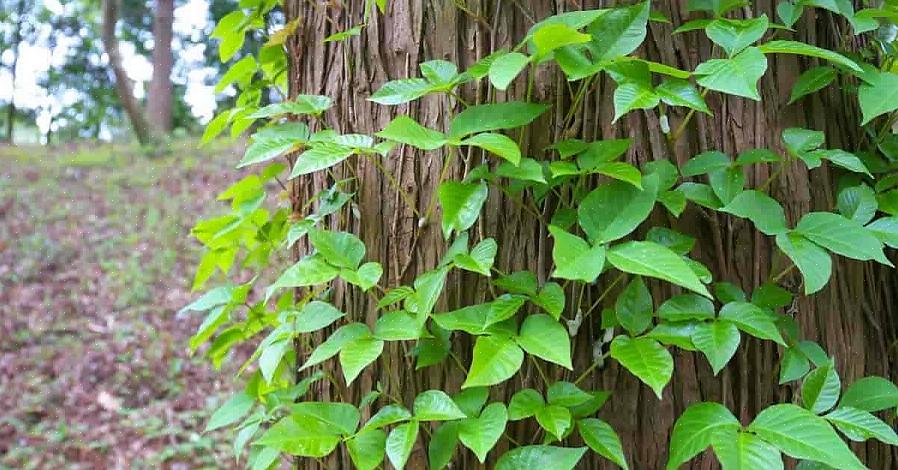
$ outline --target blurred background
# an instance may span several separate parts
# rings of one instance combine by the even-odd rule
[[[207,416],[227,395],[234,370],[215,371],[206,359],[190,356],[186,343],[202,319],[175,313],[191,299],[190,285],[201,249],[190,237],[190,228],[197,219],[220,211],[214,196],[241,175],[232,169],[244,151],[242,139],[223,137],[199,147],[204,127],[218,110],[233,106],[235,92],[230,86],[218,85],[226,66],[219,63],[217,42],[212,37],[216,21],[236,8],[239,0],[0,0],[0,425],[0,469],[213,468],[238,467],[226,432],[202,434]],[[264,39],[248,36],[238,56],[258,50]],[[275,29],[281,16],[276,12],[267,19]]]

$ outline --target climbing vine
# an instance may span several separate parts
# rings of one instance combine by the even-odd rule
[[[898,434],[875,413],[898,406],[898,387],[882,377],[865,377],[843,388],[833,360],[820,345],[800,337],[796,320],[786,312],[796,295],[813,295],[829,283],[833,255],[892,266],[883,247],[898,248],[898,136],[892,131],[898,117],[898,71],[895,37],[898,4],[855,10],[848,1],[799,0],[779,2],[776,19],[751,14],[746,2],[735,0],[689,0],[697,18],[677,27],[674,34],[704,34],[713,45],[712,57],[689,72],[638,56],[649,21],[670,22],[645,2],[607,9],[565,12],[537,21],[513,49],[494,52],[463,72],[444,59],[420,63],[420,77],[388,81],[367,99],[388,108],[432,95],[442,96],[449,129],[431,129],[402,114],[374,135],[346,134],[327,128],[321,116],[332,106],[330,97],[300,94],[260,107],[265,92],[288,96],[286,42],[301,26],[297,21],[268,32],[265,19],[278,4],[275,0],[245,0],[216,27],[222,61],[232,60],[246,34],[262,32],[271,38],[258,53],[235,61],[218,86],[239,88],[236,106],[211,120],[204,141],[229,128],[234,136],[255,129],[239,167],[260,168],[219,194],[232,211],[197,223],[192,234],[206,247],[193,286],[201,290],[213,276],[232,280],[207,291],[185,309],[207,313],[190,345],[220,367],[233,347],[248,342],[258,347],[241,369],[247,385],[213,413],[206,430],[232,426],[237,457],[249,446],[247,465],[257,470],[273,467],[282,453],[323,462],[338,448],[344,448],[356,468],[404,467],[417,440],[426,439],[430,469],[445,468],[459,452],[471,451],[481,463],[491,458],[497,469],[564,470],[574,468],[588,450],[628,469],[623,444],[610,424],[594,416],[607,400],[630,400],[578,386],[607,360],[617,361],[661,398],[675,371],[671,348],[703,354],[715,376],[729,363],[746,335],[780,345],[780,384],[801,380],[800,400],[766,407],[745,426],[722,403],[704,402],[689,405],[672,428],[667,468],[676,469],[710,447],[724,468],[784,468],[782,454],[801,460],[802,468],[866,469],[839,434],[852,441],[876,440],[898,446]],[[710,148],[680,165],[661,159],[639,166],[621,161],[632,143],[629,139],[587,141],[568,137],[524,156],[520,148],[521,131],[551,109],[548,104],[526,101],[466,103],[458,91],[484,79],[500,91],[527,75],[531,91],[534,69],[555,67],[568,78],[574,97],[569,109],[553,110],[571,119],[600,74],[614,80],[614,121],[637,109],[656,114],[672,149],[697,113],[711,114],[704,97],[713,92],[759,101],[758,84],[774,54],[796,54],[820,60],[795,81],[789,102],[797,102],[830,86],[858,96],[864,148],[831,149],[823,132],[792,127],[782,132],[783,154],[761,147],[733,156]],[[366,257],[366,247],[354,233],[331,230],[328,221],[354,211],[354,178],[337,179],[330,169],[348,159],[366,159],[376,166],[423,228],[437,226],[448,244],[441,260],[408,285],[384,286],[382,265]],[[748,294],[689,256],[697,240],[666,226],[646,222],[654,211],[678,218],[689,204],[705,215],[746,219],[779,249],[770,278]],[[497,242],[471,231],[490,193],[500,193],[543,226],[551,241],[551,281],[540,283],[534,271],[507,272],[496,264]],[[459,367],[466,376],[459,390],[426,390],[404,403],[397,383],[375,383],[358,404],[345,401],[342,391],[381,358],[386,342],[405,343],[418,368]],[[839,176],[838,199],[831,211],[805,213],[792,225],[769,189],[788,165],[827,166]],[[419,208],[383,163],[398,145],[445,155],[437,191]],[[833,51],[790,39],[799,16],[820,8],[844,17],[855,34],[869,37],[861,51]],[[492,300],[445,312],[435,311],[449,272],[458,269],[488,278]],[[587,369],[574,370],[571,350],[582,322],[600,322],[603,332]],[[328,301],[336,285],[364,293],[376,301],[377,319],[369,325],[363,312],[342,311]],[[490,388],[517,376],[525,360],[531,361],[542,381],[514,392],[509,401],[490,400]],[[332,186],[308,201],[298,200],[289,180],[321,172],[331,175]],[[515,442],[505,431],[510,421],[533,420],[543,431],[534,443]],[[448,168],[473,150],[483,154],[460,181],[449,178]],[[768,166],[769,180],[748,188],[743,169],[756,165]],[[675,286],[676,296],[655,300],[645,282],[649,278]],[[471,364],[461,362],[453,336],[472,336]],[[330,384],[330,401],[308,401],[311,386],[320,380]],[[542,370],[546,362],[570,370],[575,381],[556,381]],[[326,41],[350,41],[364,31],[365,23],[327,37]],[[801,292],[795,294],[780,284],[795,269],[802,275]],[[585,303],[583,289],[601,279],[606,287],[597,300]],[[385,1],[366,3],[366,21],[390,10]],[[676,128],[669,126],[668,111],[678,106],[689,110]],[[510,450],[494,456],[502,439]],[[269,201],[272,186],[282,197]]]

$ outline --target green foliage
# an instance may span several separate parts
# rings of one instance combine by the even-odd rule
[[[802,276],[805,296],[822,290],[832,275],[832,255],[891,266],[883,248],[898,246],[892,125],[898,105],[894,70],[868,61],[876,55],[840,53],[789,39],[770,40],[770,29],[784,30],[765,15],[734,19],[727,12],[748,5],[738,0],[691,0],[687,9],[710,14],[677,27],[677,33],[702,31],[713,46],[714,55],[689,72],[638,57],[649,21],[663,21],[646,2],[599,10],[566,12],[536,22],[514,50],[499,50],[460,73],[454,63],[438,59],[420,64],[420,77],[386,81],[368,99],[377,105],[402,105],[429,95],[447,118],[448,129],[432,129],[401,113],[373,136],[340,133],[325,126],[331,99],[307,94],[260,108],[251,90],[284,85],[272,74],[274,63],[262,55],[238,60],[224,78],[242,91],[239,106],[214,118],[206,132],[212,137],[229,126],[236,135],[263,118],[239,166],[250,166],[287,156],[290,179],[312,174],[335,176],[334,168],[370,161],[418,218],[418,231],[429,231],[437,209],[447,249],[406,286],[384,286],[384,266],[366,259],[369,233],[357,235],[332,229],[368,215],[354,213],[355,178],[336,182],[309,202],[293,200],[272,210],[267,190],[288,168],[275,163],[239,181],[219,196],[232,209],[224,215],[197,223],[192,232],[207,249],[194,282],[197,290],[217,274],[235,278],[236,265],[257,275],[249,283],[212,288],[185,309],[207,313],[190,346],[194,351],[210,340],[218,358],[241,342],[254,341],[259,346],[242,370],[256,368],[245,391],[232,396],[210,419],[207,430],[236,426],[242,446],[252,444],[249,466],[266,469],[280,453],[321,459],[342,445],[356,468],[405,467],[423,429],[430,468],[446,468],[461,451],[501,469],[565,470],[575,468],[588,449],[626,470],[628,455],[612,425],[594,416],[610,396],[608,391],[581,389],[577,384],[611,358],[661,398],[674,373],[674,348],[705,357],[717,376],[743,345],[742,334],[782,346],[779,383],[801,380],[799,404],[770,405],[745,427],[721,403],[691,403],[672,427],[668,468],[674,470],[710,447],[724,468],[784,468],[782,455],[841,468],[864,468],[842,439],[898,444],[896,433],[872,413],[898,406],[898,386],[878,377],[862,378],[843,391],[833,361],[817,344],[798,337],[800,318],[782,314],[794,301],[792,292],[779,285],[794,267]],[[642,166],[620,160],[630,149],[631,139],[583,140],[568,137],[541,149],[522,145],[526,127],[554,108],[530,101],[534,74],[554,63],[578,89],[570,113],[577,110],[592,82],[606,74],[615,84],[613,122],[638,109],[668,125],[668,106],[689,109],[676,132],[667,131],[671,151],[695,112],[713,115],[704,97],[711,92],[757,100],[770,54],[796,54],[830,62],[803,72],[791,90],[791,103],[838,83],[845,94],[856,92],[841,77],[855,76],[865,135],[874,145],[854,152],[826,147],[824,132],[794,127],[782,131],[784,156],[768,149],[744,149],[735,159],[720,150],[704,149],[678,168],[661,153]],[[688,210],[769,238],[780,252],[771,262],[769,279],[747,293],[690,256],[697,242],[673,222]],[[506,271],[509,258],[496,241],[483,235],[482,208],[499,192],[538,222],[552,253],[544,272]],[[788,214],[769,188],[785,167],[801,161],[809,172],[825,164],[841,176],[834,211]],[[440,157],[444,169],[435,175],[435,194],[415,195],[431,201],[422,211],[384,164],[397,144]],[[460,390],[421,390],[409,404],[408,383],[393,383],[396,351],[407,351],[416,367],[456,367],[466,374]],[[222,20],[216,31],[223,59],[233,56],[247,32],[259,27],[269,6],[246,6]],[[805,9],[817,7],[845,16],[856,32],[875,30],[876,12],[855,12],[837,2],[780,2],[776,15],[789,29]],[[528,91],[522,101],[466,103],[460,96],[468,85],[505,90],[526,73]],[[301,401],[312,380],[328,378],[329,397],[343,397],[342,388],[357,381],[371,387],[362,403]],[[508,420],[538,425],[543,444],[521,445],[506,433]],[[587,321],[601,322],[602,336],[586,338],[596,351],[588,362],[572,356],[578,338],[594,334]],[[476,291],[441,302],[448,279],[480,280]],[[760,185],[744,176],[746,165],[764,166],[771,177]],[[355,41],[363,24],[330,36],[326,41]],[[284,270],[279,255],[290,248],[304,254]],[[329,302],[333,292],[349,293],[345,313]],[[561,368],[580,375],[576,382],[557,381]],[[281,58],[287,31],[270,39]],[[451,177],[458,158],[464,158],[465,178]],[[524,383],[531,365],[543,384]],[[505,438],[510,449],[500,456],[492,452]],[[575,432],[587,447],[570,447]],[[463,338],[473,338],[473,349],[462,351]],[[337,355],[342,382],[332,375]],[[700,247],[698,257],[723,248]],[[602,287],[594,304],[590,298],[595,284]],[[226,331],[237,337],[222,347]],[[490,393],[499,384],[509,393]],[[361,415],[372,417],[359,428]]]

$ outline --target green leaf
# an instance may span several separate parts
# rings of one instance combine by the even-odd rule
[[[489,397],[489,387],[474,387],[459,391],[452,398],[458,407],[469,417],[473,417],[479,415],[481,410]]]
[[[868,412],[850,407],[839,407],[823,417],[828,421],[836,426],[844,434],[850,439],[856,441],[864,441],[871,438],[874,438],[884,443],[894,446],[898,446],[898,436],[890,426]]]
[[[354,434],[359,422],[360,414],[356,407],[347,403],[315,402],[303,402],[293,404],[291,408],[293,416],[308,418],[321,422],[345,437]]]
[[[747,190],[739,193],[725,206],[719,210],[744,218],[749,218],[758,230],[767,235],[777,235],[788,231],[784,210],[779,202],[762,192],[754,190]]]
[[[632,110],[643,109],[651,109],[659,105],[660,98],[654,91],[650,84],[629,81],[620,84],[616,87],[613,97],[613,102],[615,113],[612,122],[616,122],[621,117]]]
[[[382,408],[363,425],[362,430],[375,429],[379,429],[385,426],[399,422],[406,421],[412,418],[412,414],[406,409],[399,405],[391,404],[385,406]]]
[[[818,291],[824,287],[830,278],[832,269],[832,261],[830,256],[826,251],[797,233],[789,233],[787,234],[778,234],[775,239],[777,245],[792,261],[803,275],[804,279],[804,293],[809,295]]]
[[[549,282],[544,285],[536,298],[531,300],[552,316],[556,320],[558,320],[565,307],[565,295],[561,286],[554,282]]]
[[[698,65],[694,73],[697,77],[698,84],[710,89],[725,93],[744,97],[760,101],[760,96],[757,90],[757,83],[767,69],[767,60],[758,47],[749,47],[729,59],[712,59]]]
[[[781,161],[782,159],[779,155],[768,149],[764,148],[757,148],[744,151],[739,154],[736,160],[736,164],[741,165],[748,165],[758,163],[776,163]]]
[[[427,80],[422,78],[412,78],[408,79],[394,80],[386,83],[367,99],[376,103],[384,105],[396,105],[405,103],[412,101],[425,95],[434,90],[435,87]]]
[[[460,421],[442,423],[433,433],[428,446],[428,458],[429,468],[433,470],[440,470],[446,467],[450,463],[458,442],[458,429]]]
[[[692,320],[704,320],[713,319],[715,310],[713,304],[709,299],[693,294],[683,294],[672,297],[663,303],[662,303],[657,312],[660,319],[676,322]]]
[[[622,447],[620,440],[618,436],[609,424],[601,420],[593,418],[578,421],[578,430],[584,442],[595,452],[616,464],[625,470],[629,469]]]
[[[207,432],[227,426],[236,422],[248,413],[255,404],[254,398],[245,392],[241,392],[234,395],[214,412],[210,418],[203,432]]]
[[[687,182],[680,185],[677,190],[685,195],[685,198],[707,208],[719,210],[723,205],[714,192],[711,187],[705,184],[697,183]]]
[[[734,324],[722,320],[697,324],[692,335],[692,343],[707,357],[715,376],[726,365],[736,352],[740,341],[740,332]]]
[[[252,136],[252,141],[247,148],[243,158],[236,167],[241,168],[253,164],[269,161],[307,142],[310,136],[309,129],[304,123],[296,122],[288,122],[269,127],[262,128]]]
[[[589,42],[592,37],[588,34],[580,33],[574,28],[566,24],[560,23],[554,23],[541,26],[534,31],[532,40],[535,47],[537,56],[542,57],[561,47]]]
[[[364,26],[365,25],[356,25],[350,29],[329,35],[323,41],[324,43],[331,42],[337,42],[345,40],[360,34]]]
[[[453,181],[446,181],[440,185],[438,192],[439,199],[443,210],[442,219],[442,230],[446,238],[454,231],[462,232],[471,227],[479,216],[480,211],[488,195],[488,186],[484,183],[474,183],[470,184]]]
[[[718,170],[727,169],[732,166],[732,161],[728,155],[719,151],[707,151],[697,155],[686,162],[680,170],[682,176],[687,177],[705,174]]]
[[[321,421],[307,416],[295,415],[290,415],[283,418],[270,427],[254,444],[258,446],[272,447],[279,451],[292,455],[317,458],[326,456],[332,452],[341,440],[340,435],[330,426]]]
[[[345,441],[346,446],[351,459],[357,470],[373,470],[382,464],[385,455],[386,439],[386,434],[383,430],[377,429],[375,430],[366,430],[359,433]]]
[[[408,423],[402,424],[393,429],[388,436],[385,444],[386,450],[386,454],[390,462],[395,468],[400,470],[404,468],[414,446],[418,433],[418,423],[414,421]]]
[[[630,334],[634,336],[639,334],[646,330],[651,324],[653,315],[653,300],[649,291],[642,280],[642,278],[637,276],[633,279],[621,293],[616,300],[615,305],[615,310],[618,321]]]
[[[548,315],[542,314],[532,314],[527,316],[522,325],[519,334],[515,339],[518,345],[525,351],[530,354],[560,365],[572,371],[571,352],[570,338],[565,329],[559,322]]]
[[[345,344],[356,339],[370,336],[370,331],[366,325],[359,323],[350,323],[339,328],[324,342],[317,346],[300,370],[316,365],[338,354]]]
[[[765,54],[774,53],[794,54],[824,59],[835,64],[844,66],[856,72],[861,72],[860,67],[853,61],[840,54],[827,49],[820,48],[806,43],[788,40],[775,40],[764,43],[758,46],[758,49]]]
[[[376,321],[374,331],[375,338],[387,341],[394,341],[418,339],[420,336],[420,329],[414,316],[402,311],[396,311],[392,312],[387,312]]]
[[[722,204],[729,204],[739,193],[743,191],[745,180],[743,171],[740,166],[736,166],[723,170],[712,171],[709,175],[709,182],[712,189]]]
[[[606,162],[595,165],[587,170],[591,173],[597,173],[622,181],[626,182],[641,190],[642,190],[642,176],[638,168],[630,164],[622,162]]]
[[[786,27],[790,28],[799,20],[803,10],[803,5],[794,3],[790,0],[783,0],[778,3],[776,8],[777,14]]]
[[[803,97],[823,89],[835,80],[837,73],[834,68],[827,66],[819,66],[810,69],[801,74],[793,86],[788,104],[791,104]]]
[[[447,143],[447,139],[445,135],[440,132],[422,126],[413,119],[404,115],[399,115],[381,131],[376,134],[378,137],[406,144],[424,150],[433,150],[441,147]]]
[[[688,351],[697,351],[697,349],[692,343],[691,337],[698,323],[694,321],[688,321],[684,322],[674,322],[670,323],[662,322],[657,325],[644,336],[655,339],[665,345],[672,345]]]
[[[653,175],[648,175],[642,178],[643,190],[639,189],[630,184],[616,180],[601,185],[586,196],[578,208],[578,217],[579,223],[593,243],[604,243],[622,238],[635,230],[637,226],[647,218],[653,209],[657,195],[658,177]]]
[[[460,422],[458,429],[458,439],[467,447],[473,451],[481,463],[485,461],[488,453],[496,444],[503,435],[508,419],[508,414],[504,403],[492,403],[484,408],[479,417],[475,418],[468,418]]]
[[[601,15],[587,27],[587,32],[593,36],[593,40],[589,45],[589,49],[592,56],[596,61],[605,61],[615,59],[629,54],[636,50],[646,37],[646,27],[650,10],[650,2],[646,1],[629,7],[614,8]]]
[[[786,348],[780,364],[780,376],[779,383],[782,384],[804,377],[810,370],[810,365],[806,356],[797,348]]]
[[[575,407],[593,399],[593,395],[582,390],[574,384],[566,381],[559,381],[550,385],[547,391],[548,402],[553,405],[557,405],[570,408]]]
[[[450,138],[456,140],[473,133],[503,129],[515,128],[529,124],[547,109],[546,105],[522,102],[506,102],[500,103],[477,105],[468,107],[453,118],[450,128]]]
[[[483,240],[473,247],[469,254],[459,254],[454,257],[456,266],[463,269],[481,274],[488,277],[491,275],[491,271],[498,248],[495,240],[491,238]]]
[[[309,239],[313,246],[324,258],[330,264],[339,267],[349,268],[354,270],[358,267],[366,252],[364,243],[359,238],[352,234],[347,232],[337,232],[326,230],[318,230],[313,228],[308,231]]]
[[[492,62],[489,69],[489,79],[493,86],[501,90],[505,90],[508,86],[530,61],[530,57],[517,52],[510,52],[495,58]]]
[[[851,407],[865,411],[874,412],[898,406],[898,386],[886,378],[875,376],[871,376],[862,378],[854,382],[847,388],[840,403],[840,407]]]
[[[524,181],[530,181],[540,183],[546,183],[543,167],[537,160],[525,157],[520,159],[519,163],[515,165],[509,162],[502,163],[497,167],[495,172],[497,176]]]
[[[421,63],[419,67],[422,75],[434,85],[442,87],[453,84],[458,78],[458,70],[455,63],[443,60],[432,60]]]
[[[586,241],[555,226],[550,226],[549,230],[555,240],[553,247],[553,259],[555,266],[552,276],[557,278],[579,280],[586,282],[593,282],[599,275],[604,267],[605,249],[601,244],[590,247]]]
[[[886,245],[892,248],[898,248],[898,217],[884,217],[876,220],[865,227]]]
[[[493,385],[504,381],[511,377],[519,370],[524,358],[524,353],[511,338],[496,336],[479,336],[476,341],[473,351],[473,359],[466,379],[462,386],[464,388]]]
[[[331,142],[324,141],[315,143],[307,150],[298,156],[289,178],[292,179],[302,175],[308,174],[331,167],[344,160],[355,153],[355,150],[351,147]]]
[[[712,116],[712,114],[700,92],[687,80],[672,78],[668,78],[655,88],[655,92],[660,98],[665,103],[672,106],[683,106]]]
[[[369,262],[362,265],[356,270],[343,269],[340,273],[340,277],[349,283],[360,287],[363,291],[367,291],[372,287],[377,284],[383,273],[383,268],[378,262]]]
[[[632,241],[617,245],[608,250],[606,254],[608,262],[620,270],[628,273],[658,278],[689,289],[710,298],[710,294],[695,274],[681,257],[666,247],[652,242],[642,241]]]
[[[511,399],[508,406],[508,418],[512,421],[518,421],[535,415],[538,410],[542,409],[545,405],[542,395],[532,388],[527,388],[519,391],[514,394]]]
[[[289,287],[302,287],[323,284],[328,282],[335,278],[339,272],[339,270],[325,262],[321,256],[315,255],[305,257],[283,272],[279,278],[270,286],[266,290],[266,300],[270,298],[277,289]]]
[[[887,72],[877,72],[873,74],[868,74],[868,81],[862,82],[858,88],[858,96],[863,117],[861,125],[865,125],[878,116],[891,112],[898,109],[898,74]]]
[[[383,349],[384,342],[378,339],[367,337],[362,337],[348,342],[339,350],[339,359],[343,372],[344,377],[347,384],[352,383],[362,370],[377,359],[380,355]]]
[[[888,266],[892,266],[882,251],[882,243],[871,233],[858,223],[837,214],[826,212],[811,212],[803,216],[797,225],[795,231],[804,237],[821,246],[835,253],[851,258],[861,260],[875,260]]]
[[[865,174],[873,178],[865,164],[855,155],[840,149],[830,149],[824,150],[822,149],[811,152],[809,156],[815,159],[825,159],[830,161],[834,164],[838,166],[853,172]]]
[[[673,359],[668,350],[659,344],[656,340],[644,337],[632,338],[625,336],[617,336],[612,342],[610,350],[611,357],[617,360],[628,370],[643,382],[651,387],[660,400],[663,389],[670,380],[673,370]]]
[[[415,419],[419,421],[443,421],[461,419],[467,416],[446,393],[440,390],[431,390],[420,393],[415,399],[413,409]]]
[[[572,417],[570,411],[564,407],[556,405],[550,405],[544,407],[536,412],[536,419],[540,426],[556,439],[560,441],[572,425]]]
[[[824,144],[825,136],[823,132],[799,128],[788,128],[783,131],[782,136],[786,149],[792,156],[804,159],[808,153]]]
[[[709,402],[701,402],[690,405],[676,421],[673,428],[670,439],[670,450],[666,468],[670,470],[674,470],[700,453],[712,444],[713,435],[737,430],[741,427],[739,422],[728,409],[719,403]]]
[[[769,23],[766,14],[762,14],[760,17],[751,19],[741,20],[721,18],[717,18],[709,23],[705,28],[708,38],[722,48],[731,57],[758,41],[767,32]]]
[[[837,207],[840,213],[847,218],[863,225],[871,221],[875,215],[878,206],[874,190],[866,185],[862,184],[856,186],[848,187],[841,190],[838,195],[837,202]]]
[[[825,420],[802,408],[792,404],[782,404],[771,406],[762,411],[748,427],[748,431],[755,433],[761,438],[777,447],[784,453],[795,458],[818,461],[846,469],[866,469]]]
[[[329,96],[311,95],[299,95],[291,101],[270,104],[245,117],[252,119],[267,118],[283,114],[304,115],[319,115],[328,109],[332,106],[332,100]]]
[[[723,306],[718,314],[720,319],[734,324],[741,330],[748,334],[761,339],[771,340],[785,347],[785,343],[774,321],[772,316],[759,307],[753,304],[744,302],[730,302]]]
[[[586,451],[587,447],[573,448],[568,448],[540,445],[531,445],[515,448],[503,454],[495,466],[495,470],[573,470]]]
[[[326,327],[345,315],[345,314],[330,304],[320,301],[312,301],[305,305],[297,315],[289,317],[292,322],[291,331],[297,333],[306,333],[316,331]]]
[[[468,145],[481,148],[497,155],[501,157],[515,165],[519,164],[521,157],[521,152],[516,142],[510,138],[502,134],[487,132],[480,133],[459,142],[462,145]]]
[[[712,436],[712,444],[714,452],[720,462],[723,469],[728,470],[744,470],[759,469],[782,470],[784,466],[779,449],[755,435],[748,433],[728,430]]]

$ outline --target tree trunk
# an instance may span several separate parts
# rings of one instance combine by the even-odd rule
[[[172,44],[172,33],[174,10],[174,0],[156,0],[153,28],[154,47],[152,55],[153,65],[153,75],[149,86],[147,106],[147,117],[154,131],[159,134],[165,134],[171,131],[172,120],[173,87],[171,76],[173,63]]]
[[[148,144],[151,139],[151,130],[143,109],[134,95],[132,83],[124,69],[115,30],[118,17],[118,0],[103,0],[102,6],[103,12],[102,41],[115,77],[115,82],[117,93],[128,116],[135,134],[141,144]]]
[[[25,0],[20,0],[17,5],[16,16],[16,23],[11,48],[13,56],[12,62],[10,67],[11,77],[11,87],[10,100],[7,110],[6,135],[6,139],[9,144],[13,144],[14,134],[14,125],[16,112],[15,97],[15,90],[17,74],[17,65],[19,57],[19,48],[22,38],[22,27],[26,3]]]
[[[332,96],[336,105],[326,116],[327,124],[340,132],[373,134],[401,112],[434,129],[447,129],[447,97],[432,96],[398,107],[379,106],[365,99],[388,80],[419,76],[418,63],[442,58],[457,63],[461,71],[492,51],[515,46],[534,22],[562,11],[613,6],[607,2],[465,0],[393,0],[386,14],[371,20],[360,36],[338,43],[321,43],[325,36],[363,22],[363,2],[347,2],[342,9],[326,9],[301,0],[286,0],[287,21],[302,17],[301,27],[290,43],[290,92]],[[712,93],[707,96],[715,117],[697,116],[673,150],[667,147],[657,110],[632,113],[612,126],[614,83],[601,77],[567,130],[560,123],[572,100],[564,76],[554,67],[541,66],[536,72],[532,100],[552,104],[554,110],[534,123],[521,142],[523,155],[536,154],[562,135],[592,140],[629,137],[635,141],[626,158],[635,164],[667,158],[677,164],[702,151],[716,149],[732,154],[762,146],[783,153],[780,135],[784,128],[797,126],[825,131],[831,148],[856,149],[862,143],[855,97],[833,86],[796,105],[786,106],[791,87],[798,75],[818,61],[776,54],[761,84],[762,103]],[[795,385],[777,386],[780,351],[772,344],[743,337],[743,345],[718,377],[698,354],[672,349],[676,362],[674,375],[661,400],[613,360],[582,383],[583,388],[612,390],[615,394],[598,414],[618,431],[632,469],[664,468],[671,425],[689,404],[705,400],[724,402],[746,425],[765,405],[796,400]],[[835,359],[844,384],[866,374],[898,378],[894,343],[898,334],[895,274],[890,268],[837,258],[829,287],[811,297],[799,297],[792,310],[805,338],[819,342]],[[348,214],[341,228],[355,231],[366,243],[369,258],[384,264],[383,286],[409,285],[417,274],[434,268],[447,245],[440,233],[438,216],[419,229],[417,218],[368,159],[349,160],[334,172],[337,178],[356,176],[359,219]],[[747,221],[713,215],[709,221],[689,209],[671,227],[699,239],[693,256],[713,269],[715,281],[731,281],[749,292],[785,266],[770,238],[758,233]],[[506,272],[529,269],[546,281],[552,261],[545,228],[492,187],[491,196],[471,234],[495,238],[500,247],[495,266]],[[354,400],[380,380],[409,403],[418,392],[432,388],[457,391],[465,376],[452,362],[418,371],[403,346],[388,342],[386,368],[370,368],[346,398]],[[685,0],[654,4],[674,25],[653,22],[638,55],[687,70],[710,57],[710,44],[701,33],[672,35],[672,29],[688,20]],[[800,164],[791,164],[772,189],[793,223],[804,213],[834,207],[833,177],[825,168],[810,172]],[[432,198],[445,154],[399,146],[383,162],[422,211]],[[814,8],[795,26],[798,38],[821,47],[838,48],[847,24],[829,14]],[[478,275],[452,272],[436,312],[488,300],[488,284]],[[461,97],[469,103],[524,99],[528,80],[520,76],[505,93],[484,83],[462,86]],[[574,366],[579,373],[591,363],[593,344],[602,334],[597,313],[586,320],[574,342]],[[897,468],[896,450],[874,441],[850,444],[869,468]],[[373,322],[377,314],[369,299],[351,290],[335,291],[333,301],[357,321]],[[523,386],[542,387],[527,361],[521,375],[491,391],[491,400],[506,399]],[[295,191],[307,198],[332,184],[325,175],[295,179]],[[603,276],[582,301],[568,291],[566,318],[575,316],[574,302],[588,306],[610,281]],[[450,177],[459,179],[482,159],[479,151],[470,151],[450,169]],[[537,423],[527,420],[510,425],[509,434],[520,442],[531,443]],[[468,365],[472,344],[465,335],[455,335],[452,350]],[[422,433],[408,468],[426,468],[426,434]],[[760,186],[768,176],[764,165],[747,168],[747,186]],[[774,0],[758,0],[753,14],[775,17]],[[578,468],[614,468],[589,452]],[[691,463],[690,468],[717,468],[715,458],[707,454]],[[573,380],[577,375],[551,366],[547,370],[554,379]],[[670,287],[652,284],[656,302],[672,295]],[[484,468],[469,455],[454,468]],[[345,456],[338,456],[331,468],[350,468]],[[674,129],[686,114],[678,110],[669,118]],[[490,454],[492,462],[508,448],[504,441]],[[667,221],[659,209],[652,218],[658,225]],[[784,279],[793,285],[801,281],[797,274]],[[334,391],[325,389],[319,391],[325,398]]]

